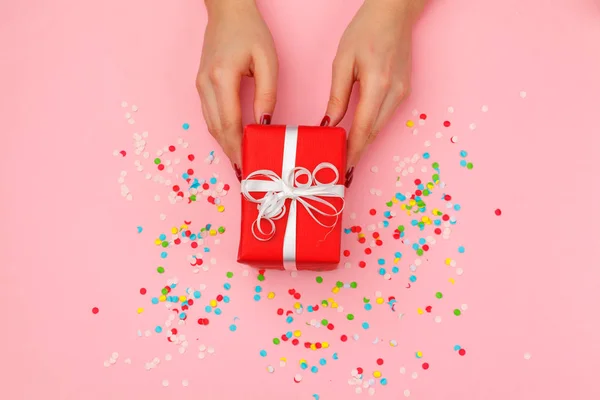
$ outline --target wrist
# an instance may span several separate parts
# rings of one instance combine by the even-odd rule
[[[255,0],[204,0],[207,11],[210,16],[215,13],[225,13],[232,12],[249,7],[255,7]]]
[[[365,3],[372,3],[373,6],[380,7],[386,11],[398,16],[398,17],[412,22],[417,19],[422,12],[428,0],[365,0]]]

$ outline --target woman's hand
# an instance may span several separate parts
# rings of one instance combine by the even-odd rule
[[[354,167],[368,144],[372,142],[402,101],[410,92],[411,60],[411,33],[413,24],[423,8],[425,0],[366,0],[347,28],[340,42],[333,66],[333,75],[331,91],[326,114],[320,125],[336,125],[342,120],[347,109],[352,87],[355,81],[359,82],[360,97],[348,139],[348,169],[346,175],[347,186],[351,183]]]
[[[241,179],[241,138],[242,132],[241,109],[239,95],[240,84],[242,76],[254,76],[255,84],[254,114],[256,122],[269,124],[275,106],[278,65],[276,53],[272,37],[253,0],[205,0],[208,13],[208,22],[205,33],[201,60],[196,82],[202,105],[202,111],[210,133],[219,143],[233,164],[237,177]]]

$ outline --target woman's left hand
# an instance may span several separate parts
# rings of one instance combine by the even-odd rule
[[[360,158],[367,145],[372,142],[400,104],[410,93],[411,59],[411,36],[413,24],[424,6],[425,0],[366,0],[343,34],[333,65],[333,72],[331,92],[326,114],[321,124],[334,126],[342,120],[346,112],[353,84],[358,80],[360,93],[359,101],[348,138],[348,169],[346,175],[347,186],[351,182],[354,166]]]

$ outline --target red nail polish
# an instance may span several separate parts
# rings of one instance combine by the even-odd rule
[[[260,124],[263,125],[270,125],[271,121],[271,114],[266,114],[266,113],[262,115],[260,119]]]
[[[322,120],[320,124],[320,126],[325,127],[329,126],[330,122],[330,117],[327,115],[325,115]]]
[[[353,178],[354,167],[352,167],[346,172],[345,179],[345,187],[348,188],[349,188],[352,182]]]
[[[241,170],[238,165],[234,163],[233,165],[236,176],[236,177],[240,183],[242,178],[242,174]]]

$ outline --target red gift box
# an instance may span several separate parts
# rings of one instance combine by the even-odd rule
[[[334,269],[340,261],[341,215],[344,205],[344,183],[346,163],[346,134],[344,129],[336,127],[323,127],[259,125],[249,125],[244,128],[242,147],[242,195],[241,232],[238,256],[238,262],[262,268],[271,268],[293,270],[313,270]]]

